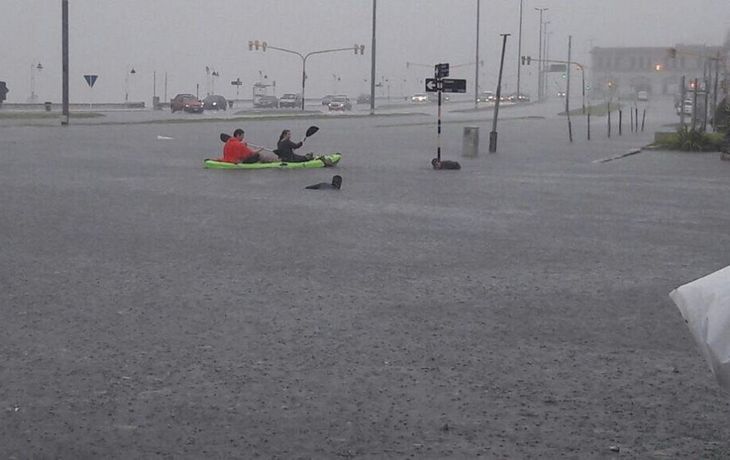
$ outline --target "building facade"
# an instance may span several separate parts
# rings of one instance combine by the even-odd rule
[[[645,91],[651,95],[671,94],[676,96],[681,90],[682,76],[688,86],[696,78],[700,86],[704,87],[714,80],[716,70],[714,66],[719,65],[719,73],[721,81],[726,75],[725,65],[728,54],[728,42],[723,46],[685,45],[680,44],[672,47],[620,47],[612,48],[594,47],[591,52],[592,90],[595,97],[607,97],[630,98],[640,91]]]

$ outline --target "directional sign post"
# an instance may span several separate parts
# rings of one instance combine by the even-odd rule
[[[442,63],[434,66],[434,78],[427,78],[425,82],[425,92],[435,92],[438,94],[437,129],[437,161],[441,162],[441,116],[442,92],[459,93],[466,93],[466,80],[460,79],[450,79],[444,78],[449,76],[449,63]]]
[[[235,80],[231,81],[231,85],[236,86],[236,96],[238,97],[240,88],[243,84],[243,83],[240,78],[240,77]]]
[[[85,74],[84,77],[90,89],[90,110],[92,107],[92,100],[93,102],[92,93],[93,87],[98,78],[98,75],[94,74]]]

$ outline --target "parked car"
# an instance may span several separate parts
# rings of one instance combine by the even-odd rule
[[[410,102],[417,103],[424,103],[429,102],[429,99],[427,94],[423,93],[417,93],[419,94],[415,94],[410,98]]]
[[[327,95],[322,98],[321,103],[323,105],[328,105],[335,96],[333,95]]]
[[[254,107],[263,108],[279,108],[279,99],[275,96],[267,95],[263,95],[254,101]]]
[[[494,92],[490,91],[483,91],[478,95],[477,100],[478,103],[494,102],[496,99]]]
[[[224,96],[218,95],[207,95],[203,100],[203,106],[205,110],[227,110],[227,101]]]
[[[362,94],[358,96],[356,103],[359,104],[369,104],[371,100],[371,99],[369,94]]]
[[[172,114],[173,113],[180,110],[191,113],[202,113],[204,109],[203,104],[197,97],[191,94],[177,94],[171,101],[170,105]]]
[[[337,110],[339,111],[343,111],[347,110],[348,111],[352,109],[352,104],[347,96],[334,96],[331,100],[328,105],[328,110],[333,111]]]
[[[279,107],[281,108],[286,107],[297,108],[302,106],[302,98],[300,94],[286,93],[279,100]]]

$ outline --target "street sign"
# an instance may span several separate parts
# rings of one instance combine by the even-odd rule
[[[231,85],[238,86],[244,85],[243,84],[243,82],[239,79],[241,78],[237,78],[236,80],[231,81]]]
[[[466,93],[466,79],[442,79],[442,91],[449,93]]]
[[[433,79],[427,78],[425,81],[425,91],[428,92],[436,92],[438,91],[440,87],[439,82],[437,79]]]
[[[91,89],[94,85],[98,77],[98,75],[84,75],[84,78]]]
[[[448,77],[449,75],[449,64],[447,63],[442,63],[435,65],[435,78],[441,78]]]

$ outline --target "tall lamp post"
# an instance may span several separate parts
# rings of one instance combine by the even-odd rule
[[[538,101],[540,101],[544,98],[543,91],[543,68],[544,68],[542,52],[543,50],[543,12],[549,9],[547,8],[533,8],[540,13],[539,40],[538,63]]]
[[[516,83],[517,98],[518,102],[520,100],[521,92],[520,88],[521,80],[521,68],[520,61],[522,54],[522,37],[523,15],[523,0],[520,0],[519,19],[518,44],[518,49],[517,72],[517,85]]]
[[[136,70],[132,67],[130,71],[125,75],[125,102],[126,104],[129,100],[129,86],[130,76],[136,74]]]
[[[30,87],[31,93],[28,102],[33,103],[37,102],[38,97],[35,93],[35,89],[36,73],[44,69],[40,62],[36,65],[31,63],[30,70]]]
[[[359,45],[355,44],[353,47],[319,50],[310,52],[305,54],[295,51],[269,45],[264,41],[254,40],[256,41],[249,41],[249,50],[257,50],[261,49],[264,53],[267,49],[275,50],[297,55],[302,59],[302,102],[301,109],[304,110],[306,77],[306,62],[309,57],[313,55],[346,51],[354,51],[355,54],[364,54],[364,45]]]
[[[476,21],[476,45],[475,62],[479,63],[479,55],[480,17],[480,0],[477,0]],[[478,105],[479,85],[479,66],[478,63],[475,67],[475,83],[474,87],[475,91],[474,100],[474,108],[476,109]]]

